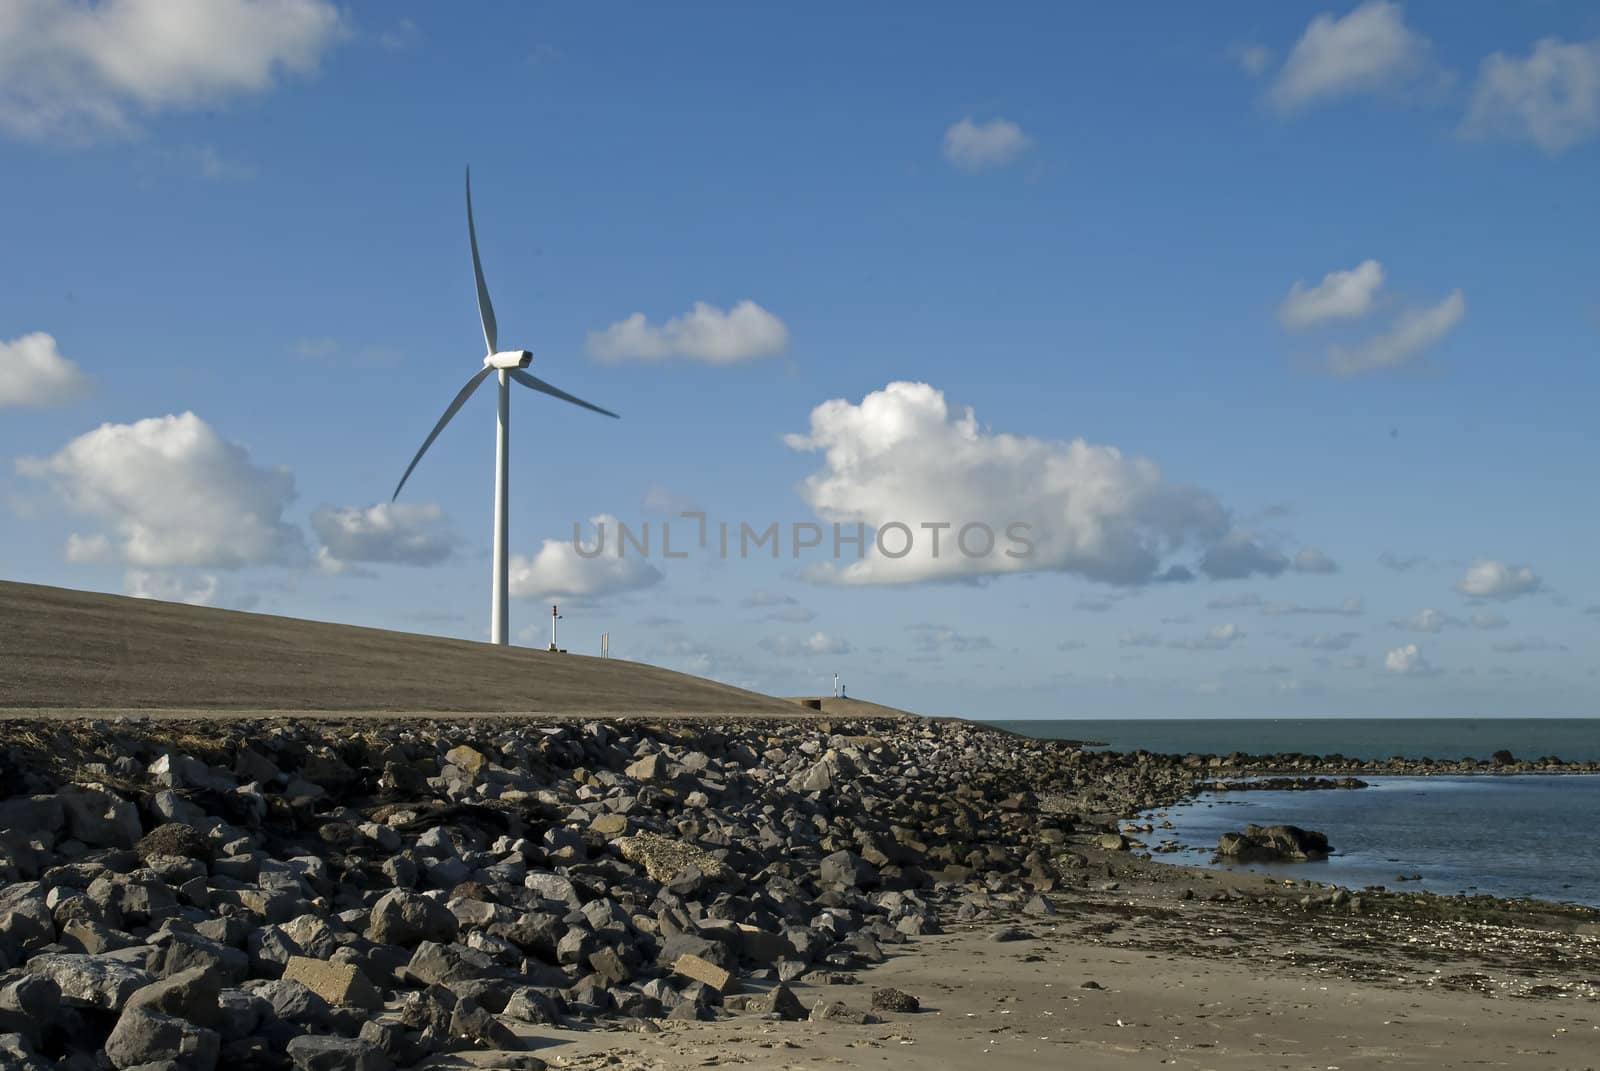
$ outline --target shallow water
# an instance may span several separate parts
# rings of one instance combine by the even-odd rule
[[[1243,829],[1246,824],[1288,824],[1326,832],[1334,851],[1325,863],[1229,865],[1225,867],[1359,888],[1375,884],[1394,890],[1423,888],[1436,893],[1478,893],[1600,905],[1600,775],[1458,776],[1454,777],[1369,777],[1366,789],[1211,793],[1165,811],[1176,830],[1160,829],[1156,811],[1139,818],[1159,825],[1155,833],[1139,835],[1152,847],[1170,837],[1191,851],[1156,856],[1164,861],[1206,865],[1221,833]],[[1396,879],[1421,874],[1420,882]]]

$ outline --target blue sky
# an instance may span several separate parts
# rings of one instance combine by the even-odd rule
[[[552,600],[563,605],[562,645],[590,653],[609,630],[613,652],[780,693],[824,692],[837,671],[854,693],[930,712],[1004,716],[1592,714],[1600,579],[1591,547],[1600,294],[1600,9],[1581,3],[1168,4],[1144,9],[929,5],[914,18],[854,6],[328,3],[323,0],[119,0],[67,5],[27,0],[0,33],[0,192],[7,204],[0,295],[0,577],[474,638],[487,636],[493,392],[486,388],[455,418],[390,508],[393,485],[440,412],[482,359],[462,204],[462,167],[471,163],[481,251],[505,346],[531,349],[535,374],[624,416],[616,423],[519,389],[512,398],[513,636],[543,647]],[[860,563],[789,552],[793,524],[1029,523],[1039,546],[1027,559],[871,555]],[[784,532],[783,557],[660,556],[660,524],[671,521],[675,550],[695,529],[681,509]],[[572,525],[600,516],[656,532],[651,559],[577,556]]]

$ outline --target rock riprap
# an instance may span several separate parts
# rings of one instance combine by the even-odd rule
[[[952,921],[997,924],[1052,892],[1088,883],[1083,856],[1066,846],[1105,832],[1105,817],[1178,800],[1197,777],[1180,763],[1136,762],[960,723],[904,719],[831,721],[801,716],[786,720],[528,722],[511,719],[414,721],[12,722],[0,745],[0,1066],[88,1071],[155,1066],[188,1070],[406,1068],[461,1049],[528,1049],[524,1038],[554,1024],[746,1015],[855,1024],[916,1009],[916,998],[885,988],[869,1011],[818,1000],[813,983],[840,980]],[[493,1057],[532,1067],[536,1056]]]

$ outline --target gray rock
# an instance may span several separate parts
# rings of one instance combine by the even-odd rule
[[[177,973],[144,987],[131,995],[125,1004],[124,1015],[135,1009],[140,1008],[177,1017],[200,1026],[214,1027],[222,1020],[219,999],[221,987],[218,974],[210,967],[197,967]]]
[[[443,904],[413,892],[397,889],[384,895],[373,906],[368,923],[367,938],[377,943],[411,946],[421,941],[449,942],[456,938],[459,928],[458,920]]]
[[[304,1035],[290,1040],[284,1050],[299,1071],[390,1071],[394,1064],[381,1049],[366,1040]]]
[[[220,1037],[216,1031],[198,1026],[179,1018],[144,1008],[131,1008],[123,1012],[105,1043],[104,1051],[114,1067],[124,1069],[150,1064],[163,1063],[177,1071],[215,1071],[220,1051]]]
[[[86,844],[97,847],[132,848],[142,836],[143,831],[136,806],[97,785],[68,785],[59,790],[58,796],[64,808],[69,835]]]
[[[120,1011],[134,992],[152,983],[156,979],[150,972],[109,957],[72,954],[49,954],[33,957],[25,966],[29,973],[49,979],[60,989],[62,1002],[70,1006],[96,1008],[108,1011]]]

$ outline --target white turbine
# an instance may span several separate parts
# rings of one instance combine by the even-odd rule
[[[466,182],[467,215],[478,305],[486,349],[483,367],[462,388],[422,444],[394,490],[393,502],[430,445],[491,372],[498,372],[498,388],[491,623],[491,642],[502,645],[508,644],[508,526],[509,384],[511,379],[534,390],[613,418],[618,415],[575,397],[524,371],[533,359],[529,350],[498,350],[497,325],[481,267],[473,222],[468,168]]]

